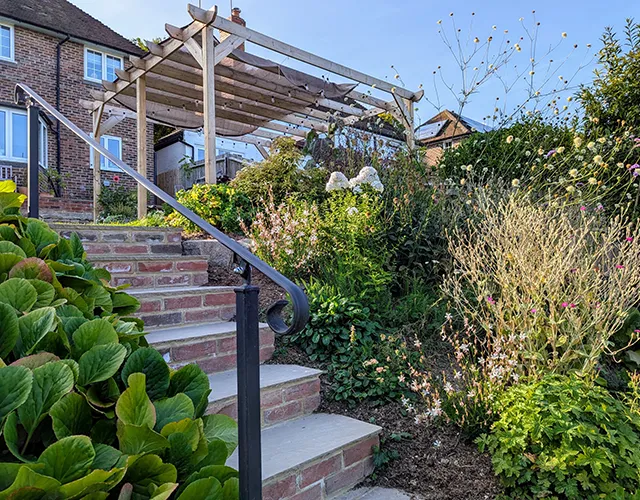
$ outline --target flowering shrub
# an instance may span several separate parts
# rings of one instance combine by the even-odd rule
[[[191,189],[178,191],[176,200],[215,226],[226,232],[236,233],[240,232],[241,225],[251,220],[254,211],[250,198],[226,184],[195,184]],[[183,228],[187,232],[197,232],[201,231],[196,225],[177,212],[174,211],[167,216],[167,221],[169,225]]]
[[[543,497],[573,499],[634,498],[640,487],[640,415],[632,412],[622,403],[611,396],[606,390],[577,377],[550,375],[538,382],[516,386],[501,399],[499,405],[500,417],[493,426],[489,435],[479,438],[480,449],[491,452],[494,470],[501,478],[514,498],[539,498]]]
[[[269,195],[263,202],[262,210],[258,212],[250,227],[243,222],[242,229],[252,240],[252,251],[260,258],[291,279],[307,278],[323,253],[320,238],[321,228],[321,221],[317,205],[306,201],[297,201],[290,200],[288,204],[282,203],[276,205],[273,195]]]

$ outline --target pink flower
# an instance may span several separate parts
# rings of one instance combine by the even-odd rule
[[[624,269],[624,265],[617,264],[616,267],[618,269]]]
[[[628,242],[632,242],[634,238],[632,237],[627,237],[626,240]]]
[[[487,296],[487,298],[486,299],[489,304],[494,305],[495,305],[495,300],[491,297],[493,296]]]
[[[580,211],[586,211],[586,207],[585,206],[581,206],[580,209]]]
[[[113,177],[113,181],[117,183],[118,182],[120,181],[120,177],[118,175],[114,175]]]
[[[533,308],[532,310],[531,308],[531,313],[535,314],[537,311],[537,309]]]
[[[577,268],[572,268],[570,271],[570,272],[575,273],[577,272]]]
[[[569,306],[569,303],[568,302],[564,302],[561,304],[563,308],[565,308]]]
[[[571,308],[575,308],[576,306],[576,304],[572,303],[570,303],[569,306]]]

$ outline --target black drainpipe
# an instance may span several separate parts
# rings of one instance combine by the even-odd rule
[[[56,47],[56,110],[60,111],[60,90],[61,68],[61,49],[63,44],[70,40],[70,36],[66,34],[66,37],[59,42]],[[56,120],[56,169],[58,173],[58,178],[54,184],[54,190],[57,197],[62,195],[60,183],[61,169],[61,151],[60,122]]]

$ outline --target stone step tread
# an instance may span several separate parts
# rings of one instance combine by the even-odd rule
[[[54,229],[66,229],[89,230],[105,231],[124,232],[130,232],[134,231],[145,232],[161,232],[174,233],[182,231],[182,228],[172,227],[161,227],[117,225],[82,223],[76,223],[54,222],[49,225]]]
[[[165,328],[157,328],[150,331],[146,336],[147,341],[151,344],[157,344],[194,339],[202,339],[212,337],[227,336],[232,334],[235,335],[236,331],[237,323],[228,321],[220,321],[218,322],[210,322],[198,324],[192,324],[175,327]],[[268,328],[268,324],[260,323],[260,328]]]
[[[187,255],[165,254],[155,254],[129,254],[125,255],[101,254],[92,255],[89,259],[93,262],[118,262],[141,261],[207,261],[207,256],[199,255]]]
[[[277,476],[281,476],[288,471],[294,471],[304,465],[315,461],[380,433],[381,427],[341,415],[317,413],[262,429],[262,473],[263,481],[267,481]],[[227,465],[238,468],[238,450],[228,460]]]
[[[234,287],[228,286],[186,286],[182,287],[149,288],[126,289],[126,292],[140,298],[165,296],[188,295],[193,295],[213,293],[223,293],[232,291]]]
[[[282,385],[301,382],[314,379],[324,372],[319,370],[296,365],[275,365],[261,365],[260,370],[260,386],[261,390],[272,389]],[[232,398],[237,397],[237,370],[234,369],[209,375],[210,386],[212,390],[209,396],[209,403],[215,403]]]

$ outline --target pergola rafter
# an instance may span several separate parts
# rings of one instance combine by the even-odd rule
[[[93,102],[82,102],[83,106],[90,109],[94,116],[94,136],[99,137],[107,123],[100,124],[103,112],[112,113],[113,103],[124,106],[138,119],[138,155],[144,159],[138,161],[138,171],[146,177],[146,121],[169,124],[182,128],[203,128],[205,144],[205,177],[207,182],[215,182],[215,136],[255,145],[264,157],[273,140],[284,135],[303,138],[311,131],[328,132],[332,122],[340,121],[350,126],[388,111],[405,125],[407,145],[413,147],[413,103],[421,99],[423,91],[414,92],[313,54],[217,16],[217,7],[207,10],[188,4],[188,11],[193,21],[183,28],[165,24],[168,38],[160,43],[146,42],[149,52],[143,57],[130,57],[131,67],[116,71],[117,79],[113,82],[103,81],[104,91],[92,91]],[[346,79],[353,83],[337,84],[244,52],[246,41]],[[96,209],[100,188],[99,162],[94,161],[94,205]],[[215,28],[226,36],[219,44],[212,33]],[[372,89],[391,95],[388,100],[372,95]],[[139,216],[144,215],[144,207],[139,207]],[[355,89],[364,84],[365,92]]]

